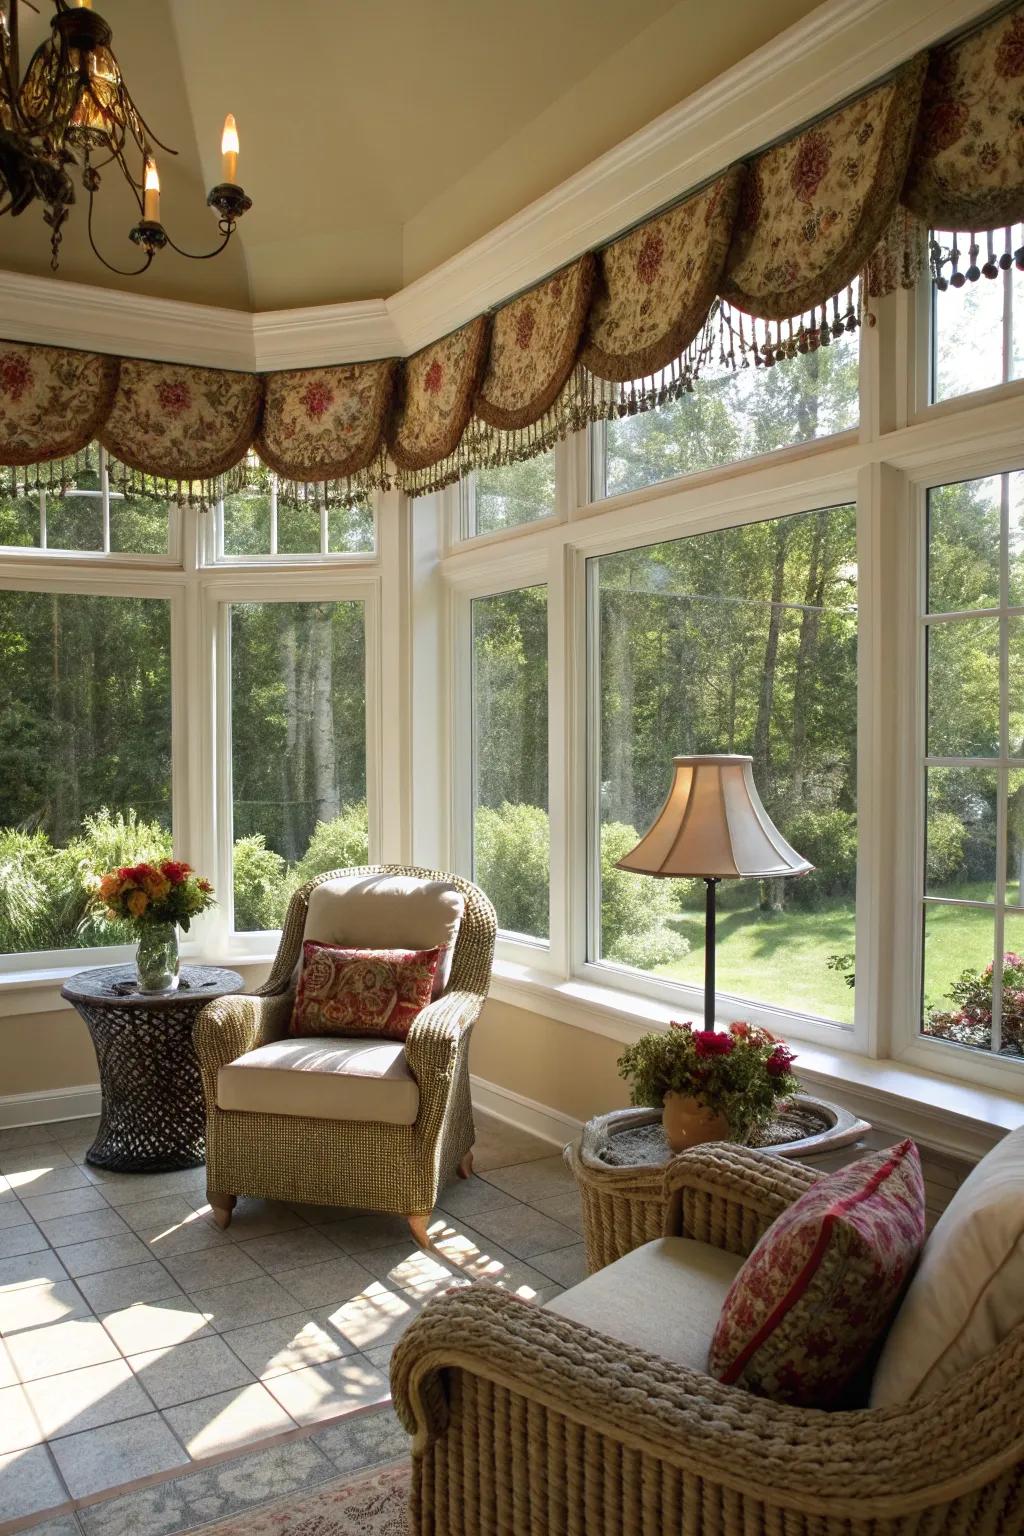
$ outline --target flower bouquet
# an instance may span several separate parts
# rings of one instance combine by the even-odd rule
[[[623,1053],[618,1064],[620,1076],[631,1082],[632,1103],[662,1108],[666,1136],[674,1152],[703,1141],[729,1139],[744,1142],[770,1120],[778,1102],[793,1095],[799,1086],[791,1071],[794,1056],[780,1039],[762,1028],[739,1020],[724,1031],[696,1029],[691,1023],[672,1023],[668,1031],[646,1033]]]
[[[95,888],[94,899],[110,921],[126,921],[136,929],[139,939],[136,965],[140,990],[146,992],[172,991],[177,987],[179,975],[177,926],[188,932],[191,920],[215,903],[211,883],[196,875],[188,863],[166,859],[157,864],[144,863],[117,868],[100,878]]]

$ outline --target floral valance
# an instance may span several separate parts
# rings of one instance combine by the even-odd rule
[[[348,500],[389,483],[389,455],[399,486],[411,495],[425,495],[472,471],[538,454],[588,422],[651,408],[690,389],[703,370],[764,366],[823,345],[860,324],[873,299],[918,281],[924,223],[951,233],[932,240],[932,267],[939,285],[997,275],[1024,256],[1024,0],[964,35],[910,60],[863,94],[715,178],[596,251],[582,254],[530,289],[409,357],[257,375],[0,342],[0,466],[33,466],[17,482],[60,487],[71,483],[94,437],[109,450],[113,477],[133,490],[189,497],[202,505],[239,479],[276,473],[279,493]]]

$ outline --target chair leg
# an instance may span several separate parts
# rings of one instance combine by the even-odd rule
[[[427,1227],[431,1212],[407,1213],[406,1219],[416,1242],[421,1248],[428,1249],[432,1247]]]
[[[467,1179],[473,1174],[473,1152],[471,1148],[464,1156],[458,1167],[458,1177],[462,1179]]]
[[[236,1204],[236,1195],[208,1194],[208,1201],[211,1207],[214,1220],[219,1228],[226,1229],[230,1223],[233,1210]]]

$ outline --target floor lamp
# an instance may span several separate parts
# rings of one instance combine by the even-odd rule
[[[673,783],[657,818],[635,848],[615,865],[622,870],[664,878],[702,878],[706,881],[704,1030],[715,1029],[716,888],[721,879],[786,877],[806,874],[814,867],[797,853],[782,836],[765,811],[753,779],[750,755],[719,754],[675,756]]]

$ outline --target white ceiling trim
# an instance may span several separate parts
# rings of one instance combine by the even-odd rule
[[[442,265],[385,300],[250,313],[143,296],[55,279],[0,271],[0,337],[244,370],[269,370],[408,355],[674,199],[731,163],[867,86],[898,63],[992,9],[992,0],[828,0],[809,16]]]

